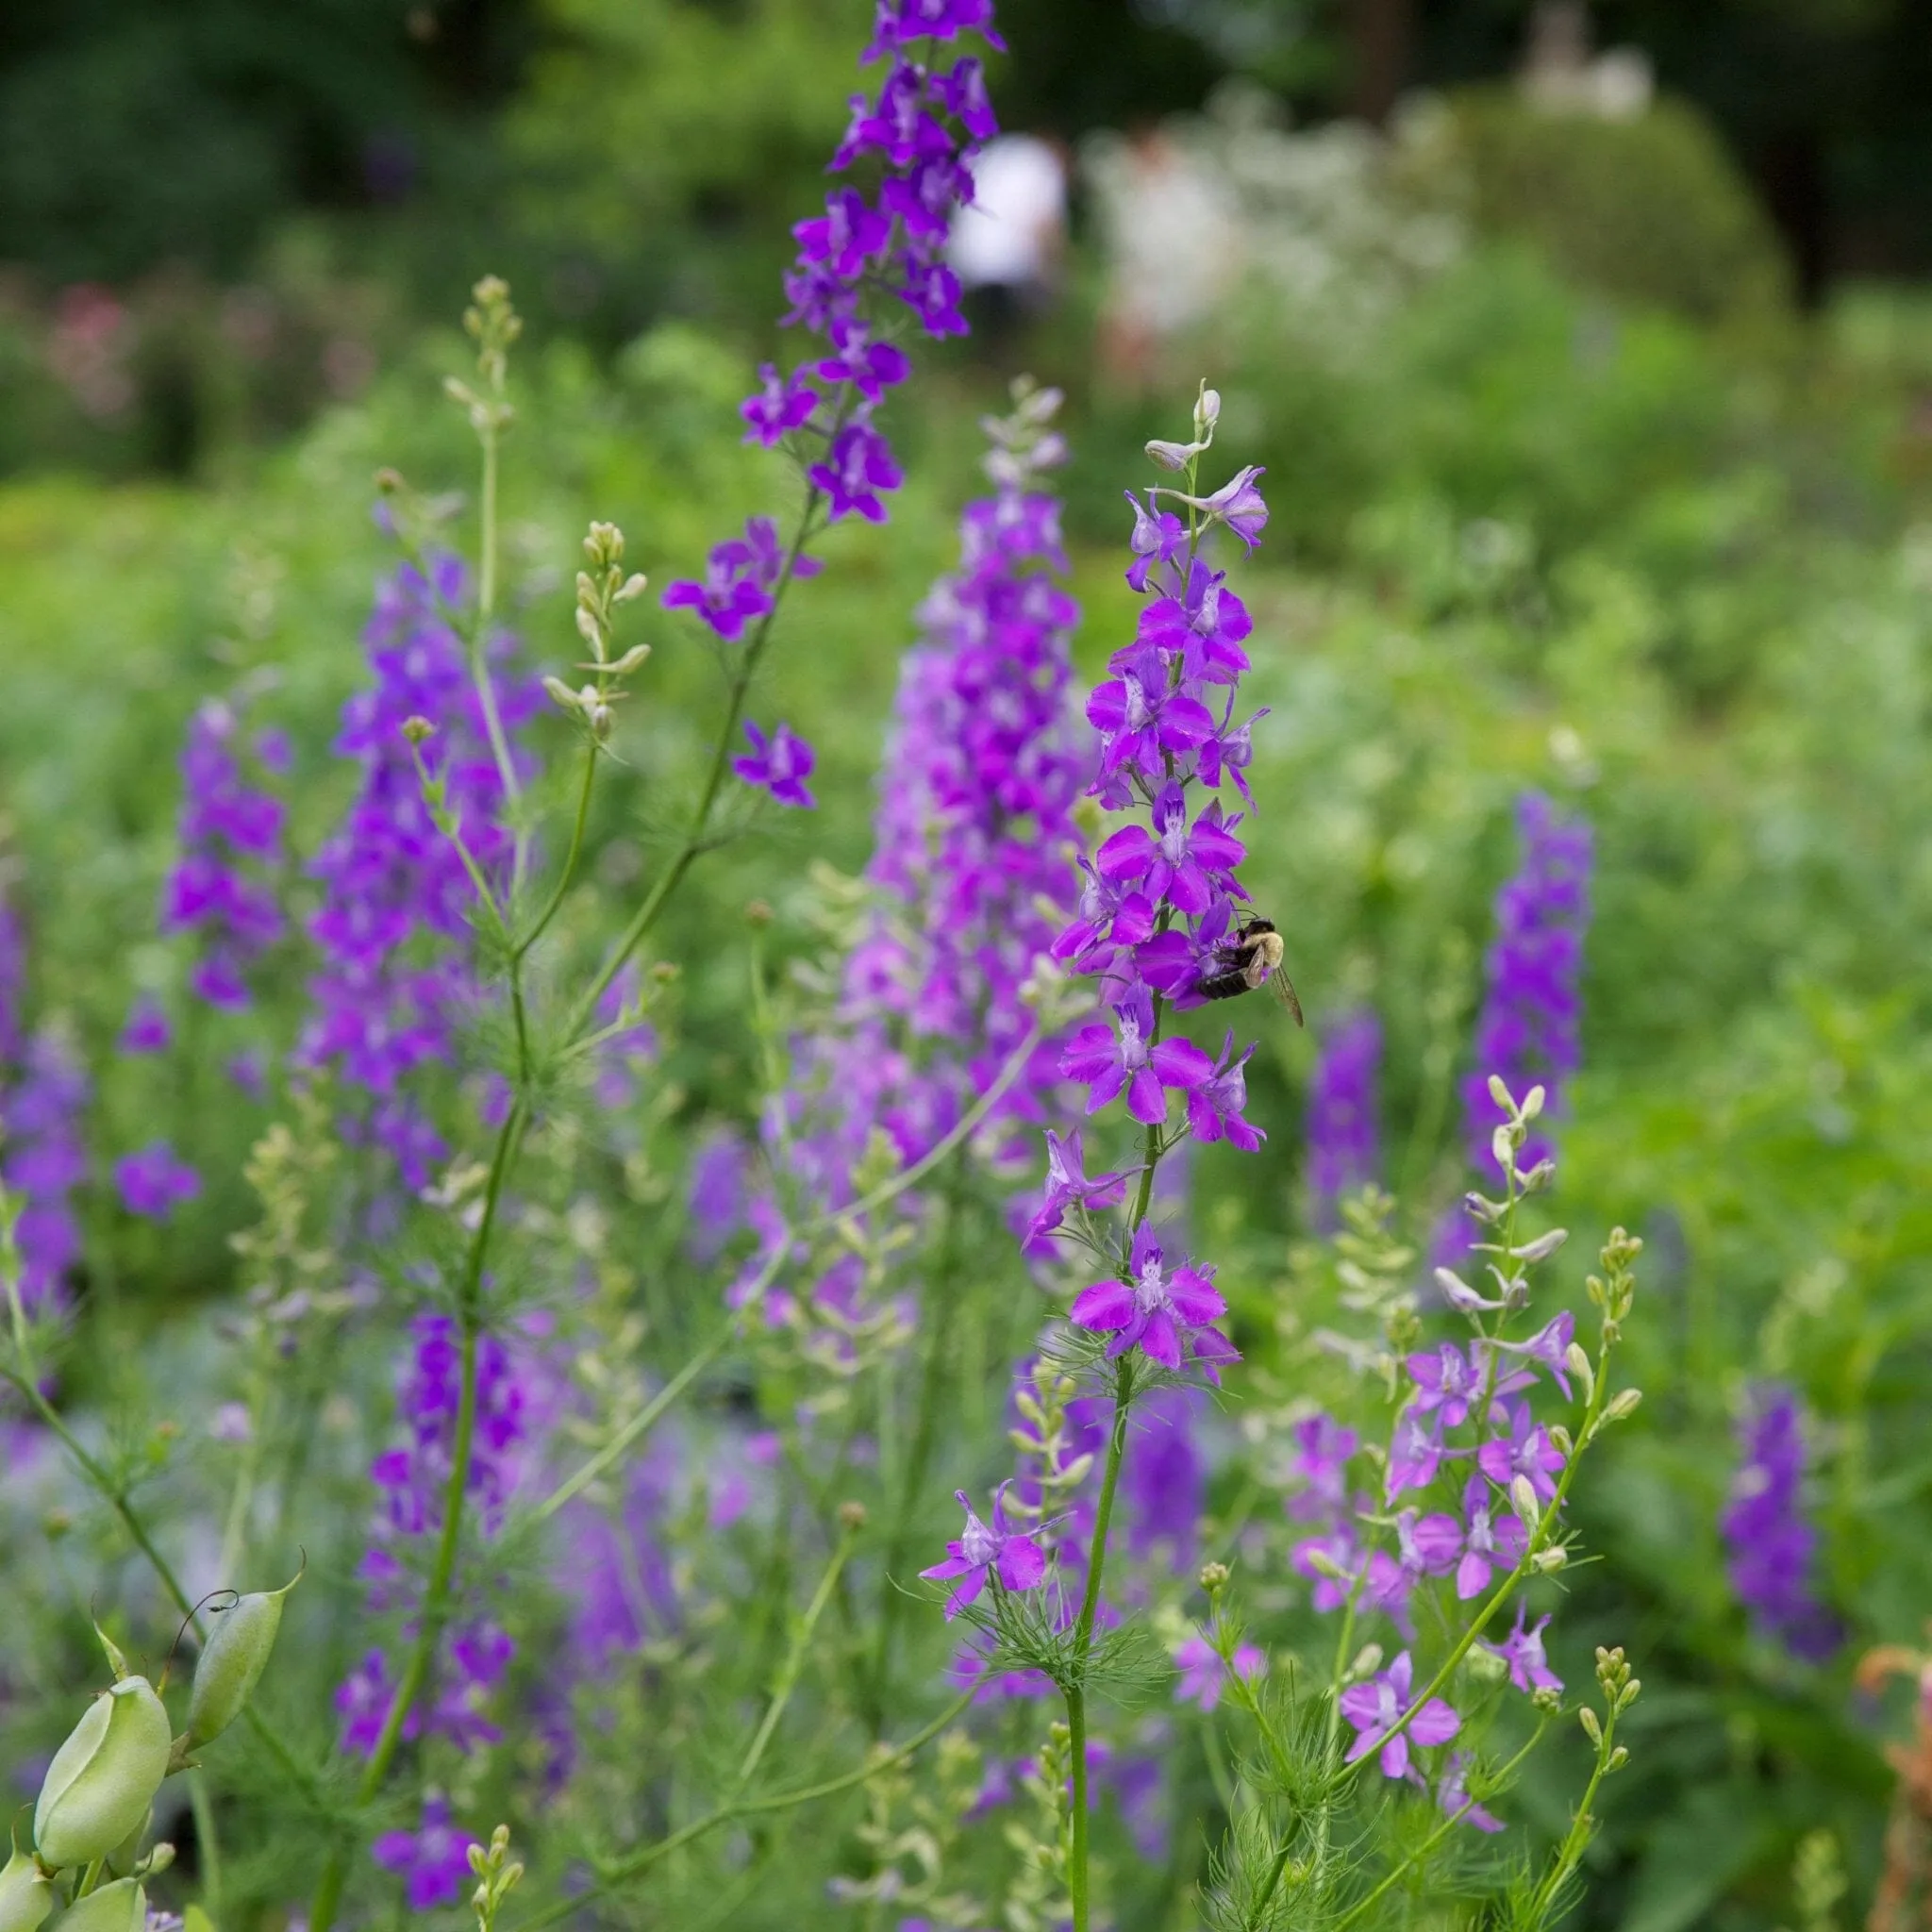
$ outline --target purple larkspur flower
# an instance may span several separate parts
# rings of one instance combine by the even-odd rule
[[[1173,1372],[1181,1369],[1185,1351],[1193,1352],[1195,1330],[1208,1329],[1226,1312],[1225,1301],[1213,1286],[1210,1274],[1185,1263],[1169,1269],[1160,1241],[1150,1225],[1143,1223],[1136,1229],[1130,1257],[1128,1280],[1111,1278],[1091,1284],[1076,1296],[1068,1314],[1074,1325],[1111,1336],[1106,1351],[1110,1358],[1137,1346],[1149,1360]],[[1224,1337],[1213,1338],[1224,1347]]]
[[[1517,872],[1502,886],[1495,903],[1495,937],[1486,959],[1486,993],[1475,1032],[1474,1068],[1463,1089],[1467,1158],[1483,1173],[1494,1172],[1491,1133],[1505,1119],[1487,1084],[1496,1074],[1520,1100],[1537,1083],[1545,1087],[1544,1124],[1559,1113],[1564,1083],[1580,1065],[1580,980],[1591,911],[1591,835],[1588,824],[1561,820],[1549,798],[1528,791],[1519,800],[1516,817],[1522,852]],[[1518,1157],[1525,1169],[1551,1155],[1547,1133],[1534,1133]]]
[[[1045,1129],[1048,1167],[1044,1196],[1030,1224],[1028,1232],[1036,1240],[1061,1225],[1067,1208],[1072,1206],[1090,1211],[1118,1205],[1124,1195],[1125,1176],[1112,1172],[1089,1178],[1085,1172],[1080,1130],[1071,1130],[1064,1140],[1051,1129]]]
[[[1352,1764],[1380,1748],[1379,1764],[1385,1777],[1402,1778],[1408,1770],[1411,1745],[1428,1748],[1446,1742],[1460,1731],[1460,1717],[1445,1701],[1436,1696],[1424,1703],[1401,1733],[1391,1736],[1411,1705],[1413,1667],[1409,1651],[1402,1651],[1386,1671],[1342,1690],[1339,1701],[1341,1713],[1358,1734],[1344,1759]]]
[[[1245,848],[1224,823],[1220,801],[1214,801],[1191,823],[1185,795],[1178,784],[1166,787],[1153,804],[1153,828],[1130,824],[1109,838],[1095,854],[1095,869],[1113,885],[1138,887],[1155,907],[1167,903],[1182,913],[1204,914],[1218,895],[1227,891],[1227,876],[1245,856]]]
[[[1485,1476],[1506,1491],[1519,1474],[1528,1479],[1540,1502],[1548,1503],[1555,1497],[1557,1482],[1566,1460],[1541,1424],[1537,1423],[1527,1402],[1511,1405],[1507,1436],[1490,1438],[1477,1452],[1477,1465]]]
[[[133,1003],[118,1041],[120,1051],[132,1055],[145,1055],[165,1052],[172,1042],[173,1034],[165,1011],[151,994],[140,994]]]
[[[1542,1633],[1552,1620],[1547,1613],[1533,1625],[1526,1624],[1527,1606],[1519,1598],[1514,1628],[1499,1644],[1482,1641],[1480,1646],[1507,1666],[1512,1685],[1526,1693],[1546,1690],[1560,1693],[1564,1687],[1561,1679],[1549,1668]]]
[[[1185,1640],[1173,1658],[1179,1675],[1174,1693],[1176,1701],[1191,1702],[1207,1712],[1218,1707],[1230,1668],[1205,1636],[1197,1633]],[[1232,1662],[1233,1674],[1250,1682],[1265,1671],[1266,1656],[1255,1645],[1241,1641],[1236,1647]]]
[[[1474,1760],[1473,1754],[1459,1751],[1451,1753],[1442,1767],[1437,1787],[1437,1801],[1440,1810],[1447,1817],[1461,1817],[1464,1822],[1488,1834],[1498,1833],[1505,1829],[1503,1823],[1485,1807],[1472,1799],[1468,1791],[1468,1776]]]
[[[1187,1106],[1190,1129],[1196,1142],[1210,1143],[1223,1140],[1243,1152],[1257,1152],[1267,1136],[1244,1118],[1247,1096],[1245,1068],[1257,1047],[1254,1041],[1237,1053],[1233,1031],[1228,1029],[1221,1056],[1203,1083],[1188,1092]]]
[[[406,1900],[410,1912],[422,1913],[456,1904],[471,1888],[472,1875],[468,1860],[469,1849],[477,1840],[453,1824],[448,1801],[437,1792],[425,1797],[419,1826],[414,1831],[393,1830],[377,1836],[370,1853],[378,1865],[404,1877]]]
[[[1732,1587],[1759,1629],[1802,1660],[1815,1662],[1830,1657],[1843,1641],[1843,1624],[1817,1596],[1815,1579],[1818,1535],[1804,1507],[1805,1440],[1796,1392],[1787,1385],[1764,1382],[1750,1390],[1739,1433],[1740,1461],[1720,1523]]]
[[[809,467],[807,479],[829,498],[829,517],[834,522],[856,513],[872,522],[883,523],[887,517],[880,493],[897,491],[904,478],[885,439],[869,422],[852,422],[840,431],[832,441],[824,459]]]
[[[732,758],[732,770],[745,784],[766,791],[776,804],[801,808],[813,808],[817,801],[805,782],[815,767],[815,750],[781,722],[769,739],[757,724],[747,720],[744,728],[753,750]]]
[[[741,414],[748,425],[745,440],[773,448],[787,435],[809,424],[823,397],[806,377],[805,371],[795,371],[788,377],[780,375],[774,365],[767,361],[758,368],[759,391],[741,404]]]
[[[919,1574],[924,1577],[935,1581],[958,1581],[947,1601],[944,1613],[948,1622],[977,1600],[984,1591],[989,1574],[996,1576],[1002,1589],[1019,1592],[1039,1587],[1045,1577],[1046,1557],[1032,1535],[1009,1529],[1004,1513],[1005,1483],[994,1492],[991,1526],[979,1520],[964,1490],[955,1493],[967,1520],[960,1538],[948,1543],[946,1558]]]
[[[1374,1013],[1364,1010],[1346,1014],[1328,1028],[1323,1040],[1308,1091],[1307,1135],[1309,1183],[1318,1227],[1330,1231],[1339,1226],[1341,1198],[1378,1179],[1380,1165],[1376,1086],[1382,1049],[1381,1027]]]
[[[146,1219],[168,1221],[176,1207],[199,1195],[202,1184],[199,1174],[176,1156],[165,1141],[157,1141],[136,1153],[123,1158],[114,1168],[115,1182],[124,1206],[131,1212]]]
[[[1458,1600],[1469,1601],[1489,1588],[1495,1567],[1512,1569],[1520,1562],[1528,1539],[1524,1526],[1514,1511],[1502,1507],[1479,1476],[1472,1476],[1465,1489],[1463,1502],[1465,1521],[1463,1550],[1456,1570],[1456,1590]]]
[[[1081,1028],[1061,1055],[1060,1070],[1067,1077],[1089,1086],[1088,1113],[1097,1112],[1125,1092],[1129,1116],[1144,1124],[1158,1124],[1167,1118],[1169,1091],[1185,1092],[1202,1086],[1214,1074],[1214,1062],[1198,1047],[1181,1038],[1155,1041],[1152,994],[1141,984],[1113,1008],[1115,1025],[1097,1024]]]

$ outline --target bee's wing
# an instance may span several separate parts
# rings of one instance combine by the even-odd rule
[[[1278,967],[1270,974],[1268,983],[1270,991],[1278,1002],[1289,1011],[1297,1026],[1305,1026],[1304,1013],[1296,991],[1285,970]]]

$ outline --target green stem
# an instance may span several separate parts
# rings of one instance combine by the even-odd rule
[[[1069,1863],[1069,1883],[1074,1932],[1089,1932],[1091,1918],[1089,1885],[1087,1735],[1084,1674],[1091,1650],[1092,1633],[1100,1597],[1110,1522],[1126,1440],[1128,1412],[1133,1391],[1131,1356],[1122,1355],[1115,1365],[1115,1403],[1100,1494],[1098,1499],[1083,1598],[1075,1625],[1074,1664],[1082,1677],[1064,1692],[1069,1722],[1073,1781],[1072,1838]]]
[[[768,1708],[741,1765],[733,1788],[734,1796],[749,1785],[796,1687],[813,1636],[856,1542],[859,1525],[847,1524],[805,1614],[793,1633],[791,1643],[775,1679]]]
[[[1616,1707],[1612,1698],[1598,1745],[1596,1761],[1563,1843],[1547,1877],[1540,1884],[1532,1901],[1530,1925],[1539,1926],[1555,1903],[1561,1887],[1579,1862],[1594,1831],[1591,1807],[1607,1769],[1614,1743]]]
[[[195,1770],[189,1774],[188,1782],[191,1808],[195,1826],[196,1860],[204,1904],[210,1919],[219,1925],[222,1913],[222,1872],[216,1819],[204,1773]]]
[[[570,843],[564,863],[556,885],[543,908],[523,937],[515,942],[511,954],[513,961],[521,964],[554,919],[574,882],[584,841],[588,817],[599,755],[594,740],[586,746],[583,781],[579,793]]]
[[[868,1756],[866,1762],[854,1771],[816,1784],[758,1798],[733,1798],[671,1835],[611,1864],[597,1866],[591,1895],[604,1895],[641,1874],[664,1857],[734,1819],[783,1810],[842,1793],[907,1762],[966,1711],[977,1691],[969,1688],[915,1736],[888,1753]],[[559,1899],[513,1928],[511,1932],[538,1932],[582,1910],[585,1893]]]

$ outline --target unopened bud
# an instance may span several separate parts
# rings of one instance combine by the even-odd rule
[[[1540,1517],[1541,1510],[1536,1490],[1529,1476],[1519,1473],[1513,1479],[1510,1486],[1510,1494],[1514,1507],[1524,1524],[1533,1528]]]
[[[1516,1104],[1507,1085],[1500,1074],[1491,1074],[1487,1080],[1487,1091],[1495,1105],[1513,1117],[1517,1111]]]
[[[1148,458],[1160,467],[1171,472],[1184,471],[1193,457],[1200,452],[1194,446],[1159,440],[1152,440],[1145,443],[1144,451]]]
[[[1627,1748],[1622,1745],[1617,1745],[1612,1749],[1607,1763],[1607,1770],[1610,1772],[1620,1771],[1627,1762],[1630,1756]]]
[[[1521,1115],[1525,1122],[1536,1119],[1542,1112],[1545,1102],[1545,1089],[1540,1084],[1532,1087],[1522,1107]]]
[[[471,1902],[472,1909],[480,1915],[488,1911],[491,1903],[490,1888],[487,1882],[477,1884],[472,1895]],[[473,1856],[472,1870],[481,1870],[480,1859]],[[473,1855],[480,1849],[473,1846]]]
[[[1320,1575],[1329,1580],[1346,1582],[1352,1580],[1348,1572],[1334,1558],[1324,1550],[1317,1548],[1307,1551],[1304,1560]]]
[[[1570,1373],[1578,1378],[1583,1388],[1586,1403],[1593,1392],[1594,1372],[1587,1353],[1580,1343],[1572,1341],[1565,1353],[1565,1364]]]
[[[1619,1691],[1616,1704],[1616,1710],[1620,1713],[1633,1704],[1641,1693],[1641,1679],[1633,1677]]]
[[[1211,1595],[1217,1593],[1227,1586],[1231,1574],[1228,1566],[1219,1561],[1209,1561],[1202,1566],[1198,1579],[1201,1590]]]
[[[432,722],[417,713],[405,720],[401,727],[402,734],[413,745],[418,745],[435,734],[436,727]]]
[[[773,909],[768,902],[760,898],[756,898],[746,903],[743,912],[745,923],[755,927],[763,927],[771,924],[774,917]]]
[[[1585,1705],[1579,1711],[1579,1723],[1592,1744],[1600,1747],[1602,1740],[1601,1724],[1593,1708]]]
[[[620,676],[626,675],[638,669],[650,657],[652,648],[648,643],[639,643],[631,647],[609,667],[611,674]]]
[[[1621,1391],[1611,1398],[1605,1410],[1606,1420],[1612,1421],[1622,1420],[1633,1413],[1641,1402],[1641,1391],[1632,1386]]]
[[[168,1771],[172,1743],[168,1717],[159,1698],[144,1676],[128,1676],[99,1695],[54,1756],[43,1779],[34,1817],[35,1846],[42,1862],[53,1869],[83,1864],[108,1857],[142,1821]]]
[[[386,496],[400,492],[405,487],[404,478],[398,471],[391,467],[382,467],[375,473],[374,483],[379,493]]]
[[[1552,1686],[1546,1685],[1537,1688],[1531,1694],[1532,1707],[1544,1716],[1556,1716],[1561,1709],[1561,1692]]]
[[[623,603],[631,601],[643,593],[648,585],[648,578],[644,573],[633,573],[613,594],[612,602]]]
[[[1566,1549],[1561,1545],[1553,1545],[1536,1553],[1532,1559],[1532,1567],[1540,1574],[1551,1574],[1566,1566],[1568,1558]]]
[[[624,554],[625,539],[621,529],[612,523],[591,522],[583,547],[593,562],[600,566],[620,562]]]
[[[1463,1198],[1464,1210],[1474,1218],[1487,1224],[1494,1225],[1500,1223],[1507,1212],[1507,1204],[1495,1202],[1477,1191],[1468,1191]]]
[[[144,1932],[148,1922],[145,1890],[140,1880],[129,1877],[106,1885],[73,1905],[58,1922],[58,1932]]]
[[[1555,1160],[1545,1158],[1525,1173],[1519,1173],[1519,1183],[1523,1191],[1526,1194],[1540,1191],[1547,1188],[1553,1180],[1557,1170]]]
[[[1547,1432],[1552,1442],[1567,1463],[1573,1453],[1573,1440],[1567,1427],[1559,1423],[1550,1426]]]
[[[1509,1251],[1512,1257],[1528,1266],[1537,1265],[1556,1253],[1568,1241],[1567,1229],[1557,1228],[1549,1231],[1531,1241]]]
[[[1384,1651],[1378,1643],[1370,1642],[1359,1651],[1349,1668],[1348,1675],[1351,1680],[1358,1681],[1371,1676],[1378,1671],[1383,1660]]]
[[[1513,1171],[1515,1151],[1517,1143],[1512,1128],[1507,1124],[1494,1128],[1491,1135],[1491,1151],[1498,1168],[1506,1172]]]
[[[593,611],[580,604],[575,613],[575,625],[579,636],[596,651],[601,641],[602,629]]]
[[[1222,407],[1222,400],[1218,391],[1207,386],[1204,380],[1193,411],[1193,425],[1196,441],[1204,443],[1210,442],[1217,425]]]
[[[191,1750],[215,1739],[236,1720],[257,1688],[275,1643],[286,1597],[300,1580],[299,1575],[280,1591],[247,1594],[215,1617],[213,1630],[198,1660],[193,1680],[187,1734]]]
[[[838,1515],[841,1525],[849,1532],[855,1532],[863,1527],[867,1520],[868,1512],[863,1503],[856,1500],[847,1500],[839,1505]]]
[[[47,1917],[55,1905],[51,1885],[31,1856],[22,1851],[16,1842],[5,1869],[0,1869],[0,1932],[33,1932]]]

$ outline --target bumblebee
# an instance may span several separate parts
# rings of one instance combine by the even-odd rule
[[[1265,986],[1286,1008],[1298,1026],[1306,1024],[1296,991],[1283,968],[1285,945],[1273,922],[1256,916],[1241,924],[1230,939],[1215,948],[1212,965],[1200,978],[1196,990],[1206,999],[1228,999]]]

